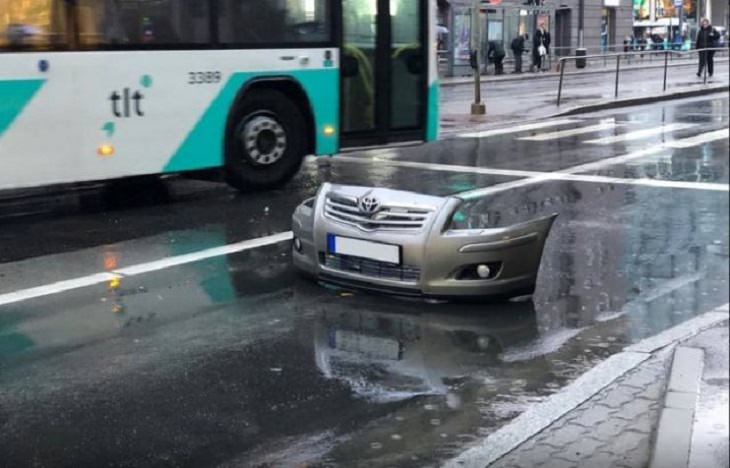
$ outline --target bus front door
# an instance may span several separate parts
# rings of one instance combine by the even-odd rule
[[[428,70],[427,55],[428,0],[342,0],[342,59],[341,63],[342,85],[342,146],[364,146],[425,139],[426,110]]]

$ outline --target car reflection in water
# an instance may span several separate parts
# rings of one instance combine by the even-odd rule
[[[315,328],[315,353],[317,367],[325,377],[346,382],[358,396],[376,402],[389,402],[402,400],[419,395],[448,395],[450,387],[466,379],[489,375],[490,368],[500,365],[499,355],[510,347],[532,341],[538,334],[534,305],[531,301],[484,304],[426,304],[401,300],[360,296],[347,307],[328,305],[321,312]],[[411,311],[419,307],[422,311],[416,314]]]

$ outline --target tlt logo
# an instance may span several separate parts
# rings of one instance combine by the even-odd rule
[[[139,90],[135,90],[132,94],[130,88],[124,88],[121,94],[115,90],[111,94],[109,98],[111,102],[113,115],[118,118],[124,117],[127,118],[131,116],[131,108],[134,107],[134,113],[138,116],[143,117],[145,114],[142,109],[142,102],[144,99],[144,95]]]

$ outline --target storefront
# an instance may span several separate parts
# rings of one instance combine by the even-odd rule
[[[634,36],[638,42],[644,44],[651,40],[654,48],[668,48],[672,44],[681,44],[684,40],[694,37],[698,26],[697,0],[682,0],[681,8],[676,7],[673,0],[633,0],[634,24]]]
[[[546,29],[554,36],[555,8],[546,6],[506,5],[492,3],[481,9],[479,19],[482,57],[483,71],[488,71],[489,63],[485,60],[489,42],[493,41],[499,42],[507,54],[505,59],[506,63],[512,62],[513,58],[510,48],[511,41],[520,34],[528,33],[531,39],[539,24],[544,23]],[[471,69],[469,65],[472,9],[466,6],[452,5],[447,18],[448,39],[445,45],[444,50],[447,60],[444,70],[445,76],[457,76],[471,74]],[[531,48],[532,41],[528,41],[527,47]],[[530,59],[526,58],[528,64]]]

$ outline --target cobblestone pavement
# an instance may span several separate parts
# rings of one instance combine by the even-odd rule
[[[599,468],[607,467],[638,468],[648,466],[654,434],[658,421],[672,356],[671,349],[665,349],[613,383],[502,458],[494,462],[490,467],[509,468],[537,467],[550,468],[584,467]]]

